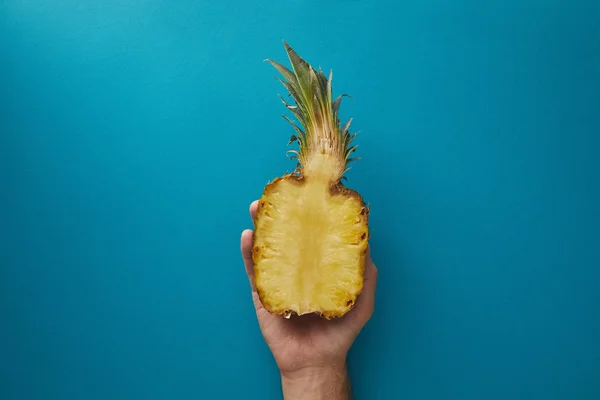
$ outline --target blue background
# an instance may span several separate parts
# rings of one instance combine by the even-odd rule
[[[600,390],[600,3],[593,1],[312,1],[187,1],[131,0],[79,1],[5,0],[0,7],[0,264],[0,399],[280,399],[277,369],[257,327],[239,251],[239,233],[251,224],[246,208],[269,180],[294,167],[284,154],[291,129],[280,116],[284,109],[276,95],[283,91],[265,57],[285,62],[284,39],[313,64],[334,70],[334,91],[353,95],[342,104],[342,116],[355,118],[360,158],[349,174],[349,186],[359,190],[372,207],[372,252],[380,271],[376,312],[349,354],[356,399],[599,399]]]

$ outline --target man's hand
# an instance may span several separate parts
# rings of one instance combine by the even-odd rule
[[[371,259],[369,250],[367,254],[364,288],[353,309],[344,317],[334,320],[326,320],[314,315],[309,315],[287,319],[269,313],[262,305],[254,284],[252,254],[253,230],[244,230],[241,236],[241,252],[252,290],[252,296],[260,328],[267,343],[272,352],[281,374],[284,399],[321,400],[346,400],[350,398],[349,382],[346,369],[346,359],[347,353],[355,339],[373,313],[377,275],[377,269]],[[253,221],[256,217],[257,200],[250,205],[250,213]]]

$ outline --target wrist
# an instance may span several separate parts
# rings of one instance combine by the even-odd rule
[[[315,367],[308,367],[292,371],[281,372],[282,385],[283,395],[285,400],[350,400],[350,390],[348,374],[345,362],[341,363]]]

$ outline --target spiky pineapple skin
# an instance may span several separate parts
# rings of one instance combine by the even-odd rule
[[[338,182],[330,185],[325,185],[332,199],[337,199],[346,203],[352,203],[353,211],[344,215],[349,219],[354,220],[356,233],[353,243],[346,243],[347,246],[353,246],[358,255],[355,262],[333,271],[341,274],[345,269],[355,280],[355,285],[342,297],[332,300],[337,306],[328,308],[321,308],[314,302],[310,304],[310,299],[320,294],[310,293],[303,299],[311,305],[307,308],[299,308],[290,303],[283,306],[274,304],[270,300],[269,285],[263,283],[265,248],[266,238],[274,233],[264,227],[263,220],[268,217],[265,205],[272,200],[272,196],[286,183],[290,183],[301,190],[306,183],[306,178],[291,174],[277,178],[266,186],[259,201],[255,221],[255,230],[252,254],[254,265],[254,277],[258,295],[264,308],[272,314],[287,317],[294,315],[317,314],[326,319],[332,319],[342,317],[350,311],[354,306],[363,289],[365,264],[369,235],[369,208],[360,194]],[[325,272],[325,278],[329,277],[332,286],[336,286],[341,275]],[[287,232],[291,236],[302,238],[302,228],[309,228],[305,221],[298,231]],[[329,267],[324,259],[323,262],[311,267],[326,271]],[[284,248],[270,249],[271,251],[282,252],[291,251],[290,247]],[[332,233],[341,237],[350,230],[344,230]],[[309,266],[303,265],[288,266],[301,269]],[[289,290],[282,280],[280,287],[284,290]],[[302,251],[310,252],[316,250],[308,248]],[[343,248],[339,251],[349,251]],[[281,231],[274,234],[282,234]]]

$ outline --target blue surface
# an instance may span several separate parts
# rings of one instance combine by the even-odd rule
[[[376,313],[350,353],[351,371],[357,399],[599,399],[600,390],[600,4],[596,1],[309,1],[4,1],[0,7],[0,399],[280,399],[278,373],[256,325],[238,247],[240,230],[250,226],[247,207],[269,180],[294,166],[285,156],[290,128],[280,115],[284,110],[276,95],[283,92],[265,58],[285,61],[284,38],[308,61],[334,71],[334,91],[353,95],[342,104],[342,117],[355,117],[360,158],[349,175],[349,185],[362,193],[372,208],[373,254],[380,270]]]

